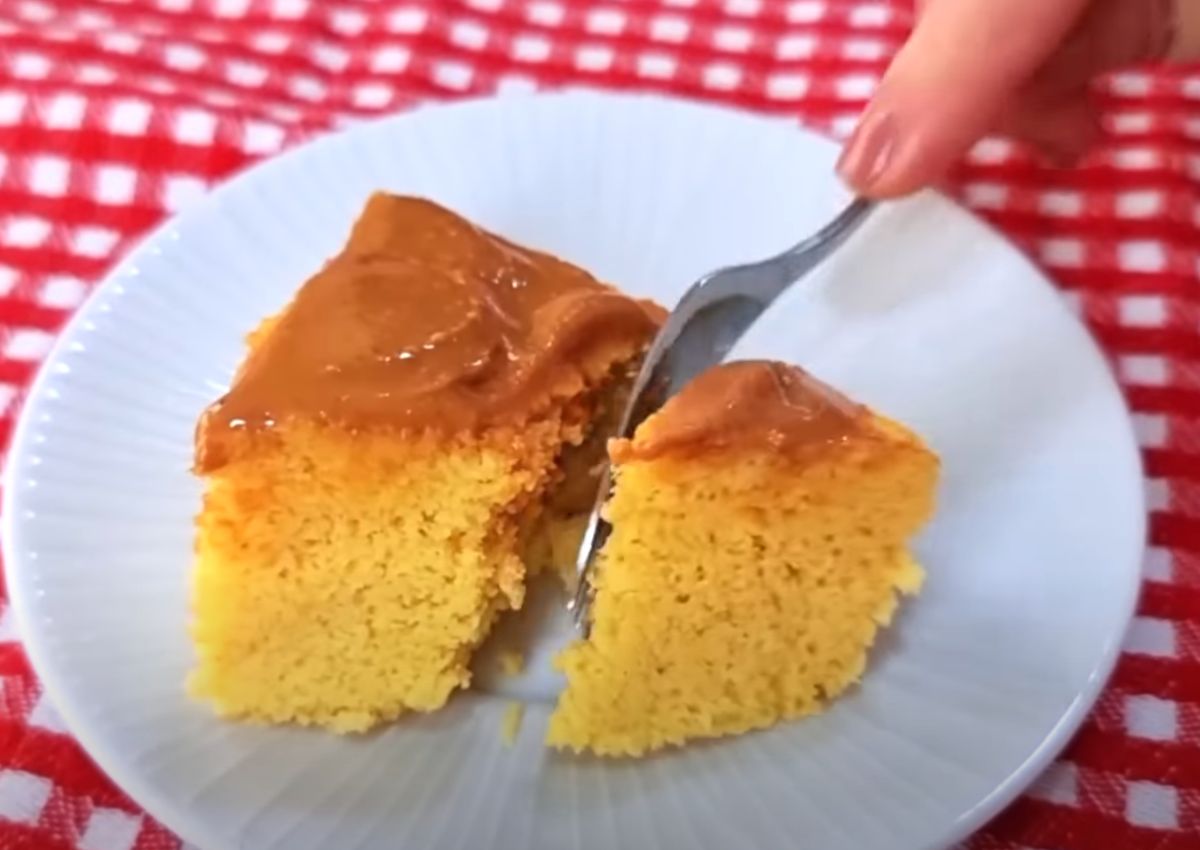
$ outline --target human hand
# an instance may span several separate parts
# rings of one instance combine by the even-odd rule
[[[1099,139],[1099,126],[1089,102],[1089,86],[1098,74],[1130,64],[1167,58],[1186,58],[1200,53],[1200,0],[917,0],[918,19],[914,32],[895,58],[842,154],[837,171],[857,193],[875,198],[905,195],[934,183],[983,136],[995,129],[1022,138],[1057,160],[1073,160]]]

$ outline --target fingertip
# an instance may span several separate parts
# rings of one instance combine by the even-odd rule
[[[885,90],[879,93],[846,144],[837,164],[837,173],[846,185],[859,196],[883,200],[912,194],[941,180],[970,143],[971,128],[960,123],[958,133],[946,133],[939,124],[935,104],[894,98]]]
[[[843,181],[858,195],[871,197],[874,184],[888,171],[895,149],[896,139],[894,123],[885,109],[870,109],[863,117],[844,146],[836,166],[836,171]]]
[[[993,127],[1007,100],[1054,48],[1078,16],[1086,0],[1013,0],[1001,4],[990,0],[949,0],[929,4],[913,33],[891,64],[863,122],[849,141],[837,171],[854,191],[872,198],[888,198],[908,194],[940,181],[961,159],[971,146]],[[887,116],[889,138],[886,145],[876,139],[878,116]],[[1012,36],[997,40],[996,32],[1007,32]]]

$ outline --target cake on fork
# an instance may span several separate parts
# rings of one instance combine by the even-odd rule
[[[918,590],[923,572],[909,553],[909,541],[932,514],[938,459],[911,431],[851,401],[793,365],[754,361],[725,364],[701,374],[639,427],[631,440],[613,441],[615,488],[605,513],[613,529],[595,563],[590,635],[568,647],[557,660],[568,682],[549,723],[549,744],[606,755],[637,755],[692,739],[738,734],[819,710],[861,676],[878,629],[891,621],[899,595]]]

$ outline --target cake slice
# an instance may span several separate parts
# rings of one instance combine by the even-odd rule
[[[614,441],[615,490],[605,512],[613,528],[596,565],[590,637],[567,647],[557,661],[568,682],[549,724],[549,744],[606,755],[635,755],[691,739],[737,734],[817,711],[861,676],[876,632],[892,618],[899,594],[918,590],[923,573],[908,552],[907,543],[932,513],[938,465],[936,457],[910,431],[851,402],[797,368],[769,362],[738,362],[714,368],[698,377],[641,426],[631,441]]]
[[[433,711],[469,681],[468,660],[500,611],[521,606],[525,570],[521,555],[574,454],[586,451],[590,422],[640,358],[661,313],[618,293],[570,264],[508,243],[428,201],[378,194],[370,198],[343,251],[305,284],[288,307],[258,330],[230,391],[204,414],[198,426],[195,467],[207,487],[197,527],[192,634],[198,658],[189,690],[225,715],[267,722],[319,725],[340,732],[363,730],[408,710]]]

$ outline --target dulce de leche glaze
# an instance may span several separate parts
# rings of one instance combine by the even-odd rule
[[[741,361],[716,366],[701,373],[640,426],[632,440],[615,442],[613,454],[617,462],[651,459],[670,454],[689,454],[734,447],[767,448],[785,452],[801,448],[835,444],[863,431],[870,413],[796,366],[770,361]]]
[[[581,373],[607,370],[612,361],[649,342],[661,318],[661,309],[630,299],[566,262],[512,245],[429,201],[376,193],[368,202],[342,251],[303,286],[291,304],[257,337],[229,392],[204,413],[197,431],[197,469],[207,472],[226,463],[230,438],[236,431],[269,428],[294,416],[353,427],[383,425],[455,432],[520,421],[544,408],[556,392],[577,392]],[[603,354],[623,344],[628,352]]]

